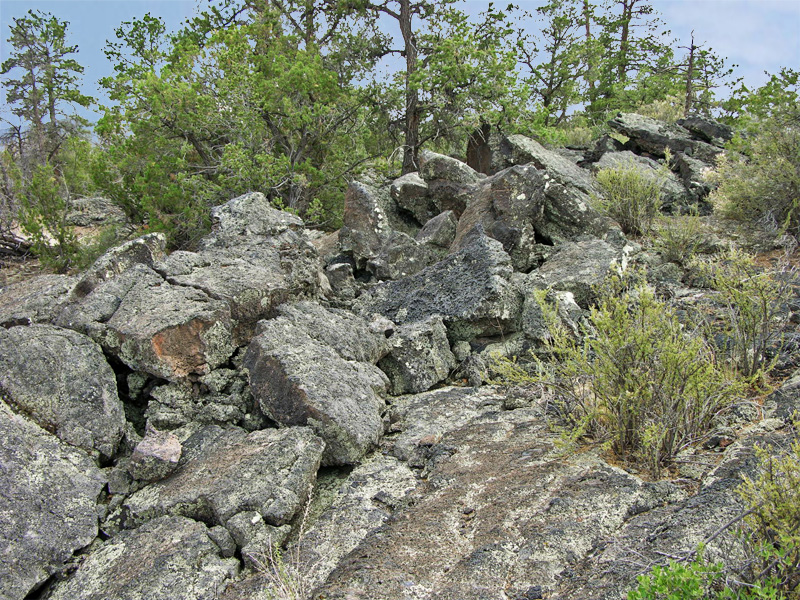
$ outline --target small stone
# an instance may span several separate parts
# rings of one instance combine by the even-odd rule
[[[181,443],[175,435],[169,432],[162,432],[150,427],[144,438],[136,447],[131,457],[130,464],[130,473],[136,480],[151,482],[163,479],[172,473],[178,466],[182,451]]]

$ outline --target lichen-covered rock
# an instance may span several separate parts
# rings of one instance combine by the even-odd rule
[[[12,407],[24,414],[68,444],[109,457],[114,455],[124,431],[125,417],[122,404],[118,396],[115,376],[98,345],[87,337],[76,332],[49,325],[33,325],[29,327],[0,328],[0,394]]]
[[[681,152],[710,164],[722,150],[705,142],[694,139],[688,130],[678,125],[670,124],[634,113],[619,113],[615,118],[609,121],[609,126],[615,130],[630,138],[629,144],[636,153],[647,153],[658,158],[663,158],[668,148],[674,157]]]
[[[713,169],[712,165],[683,154],[679,154],[673,158],[673,164],[681,178],[684,186],[691,200],[695,202],[703,200],[708,196],[715,186],[708,176]]]
[[[202,375],[226,361],[234,351],[230,310],[226,303],[212,298],[200,290],[188,287],[172,285],[162,280],[157,282],[151,278],[151,282],[137,281],[126,293],[95,339],[109,352],[115,355],[132,369],[173,381],[180,380],[190,375]]]
[[[0,400],[0,512],[0,598],[7,600],[22,600],[51,576],[59,572],[75,552],[89,545],[98,534],[97,499],[105,482],[100,471],[86,454],[79,450],[62,444],[59,440],[28,420],[14,413]]]
[[[536,169],[546,172],[550,178],[562,185],[579,190],[585,194],[590,195],[599,191],[590,174],[585,170],[579,167],[573,162],[565,158],[556,152],[545,148],[534,140],[522,135],[517,134],[505,137],[499,148],[506,159],[507,166],[532,164]]]
[[[622,249],[615,248],[603,240],[589,240],[566,244],[540,267],[532,276],[539,279],[543,284],[556,290],[571,292],[577,304],[583,308],[587,308],[595,298],[595,292],[593,288],[602,282],[613,267],[625,268],[633,250],[633,246],[627,246]]]
[[[416,171],[402,176],[393,182],[390,189],[390,194],[399,207],[411,213],[420,224],[424,224],[437,214],[437,207],[428,194],[428,185]]]
[[[691,132],[696,137],[701,140],[721,147],[733,138],[734,134],[734,130],[729,126],[716,121],[708,117],[697,115],[693,115],[686,118],[678,120],[676,124]]]
[[[206,525],[186,518],[173,516],[156,519],[133,531],[122,531],[92,552],[69,579],[58,584],[50,597],[54,600],[106,600],[110,598],[117,600],[215,600],[228,582],[239,573],[239,562],[236,558],[220,558],[220,549],[210,537]]]
[[[580,340],[583,334],[582,326],[586,321],[582,310],[575,301],[574,296],[571,292],[550,290],[540,298],[532,291],[526,295],[522,315],[522,330],[526,338],[536,346],[541,347],[552,339],[551,329],[553,316],[557,319],[557,324],[575,340]],[[555,309],[554,314],[548,315],[544,314],[547,309]]]
[[[376,446],[383,432],[381,417],[385,404],[379,394],[385,391],[388,381],[383,373],[371,364],[344,359],[331,345],[315,339],[300,326],[283,317],[259,323],[259,332],[248,347],[243,363],[249,374],[250,387],[263,412],[275,421],[284,425],[309,425],[325,442],[324,465],[354,464]]]
[[[445,249],[449,248],[453,242],[455,238],[457,227],[457,220],[453,211],[447,210],[432,218],[426,222],[416,237],[416,241],[422,244],[428,244]]]
[[[179,464],[182,452],[182,448],[179,438],[172,433],[149,428],[142,441],[137,444],[130,458],[129,471],[133,478],[145,482],[151,482],[163,479],[176,470]]]
[[[432,316],[440,316],[446,324],[450,341],[469,340],[479,335],[494,335],[517,330],[522,300],[521,295],[511,280],[512,272],[511,260],[499,242],[488,237],[478,225],[464,241],[463,248],[413,276],[376,286],[359,297],[354,306],[361,315],[380,314],[399,324],[422,320]]]
[[[124,505],[128,515],[127,525],[136,525],[163,515],[179,515],[222,526],[234,515],[245,510],[256,510],[270,524],[280,526],[290,521],[304,501],[318,470],[324,444],[309,428],[266,429],[250,433],[238,428],[223,429],[210,424],[183,443],[184,452],[180,469],[167,478],[147,486],[130,496]]]
[[[70,198],[65,219],[67,225],[78,227],[89,227],[101,225],[120,225],[128,223],[127,216],[119,204],[110,199],[101,197],[81,197],[79,198]]]
[[[429,183],[433,181],[440,180],[447,181],[463,185],[467,185],[475,183],[482,179],[482,176],[466,164],[454,158],[428,151],[424,151],[421,157],[421,166],[419,174],[424,181]]]
[[[302,219],[291,213],[274,208],[264,194],[257,192],[252,192],[233,199],[224,204],[212,209],[212,233],[202,241],[202,248],[234,246],[255,238],[275,238],[290,232],[298,232],[303,230],[304,226]]]
[[[87,296],[100,284],[119,275],[137,264],[141,264],[151,268],[165,256],[166,238],[163,233],[152,233],[110,249],[97,259],[94,263],[82,276],[73,291],[72,298],[77,299]]]
[[[393,337],[394,347],[389,354],[377,364],[387,375],[391,383],[390,392],[394,395],[423,392],[446,379],[456,364],[447,337],[447,331],[440,317],[432,317],[422,321],[416,321],[399,327]]]
[[[393,232],[385,241],[377,255],[367,261],[366,268],[379,280],[393,280],[417,273],[424,268],[437,262],[446,254],[446,250],[432,245],[419,243],[413,238],[403,232]]]
[[[7,286],[0,289],[0,327],[8,327],[19,325],[28,325],[34,323],[49,323],[53,321],[67,302],[71,292],[78,281],[78,277],[62,275],[41,275],[36,277]]]
[[[391,349],[391,343],[383,330],[377,331],[363,318],[348,311],[335,309],[327,309],[317,303],[306,301],[283,304],[278,311],[280,315],[299,327],[313,339],[334,349],[339,356],[346,360],[375,364]]]

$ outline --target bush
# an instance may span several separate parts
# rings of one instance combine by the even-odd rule
[[[760,269],[755,263],[753,257],[739,251],[731,251],[711,261],[696,263],[698,270],[707,279],[710,286],[717,291],[716,301],[724,307],[722,317],[710,325],[713,334],[720,334],[726,339],[729,357],[735,368],[747,378],[756,379],[769,372],[775,364],[768,359],[768,349],[780,341],[782,328],[788,317],[785,305],[793,295],[791,284],[793,272],[784,267],[775,272]]]
[[[716,178],[719,184],[712,197],[722,208],[725,215],[731,218],[748,222],[758,222],[789,234],[796,238],[800,237],[800,114],[793,117],[772,117],[762,122],[760,133],[746,139],[738,138],[729,145],[729,149],[719,161]]]
[[[560,397],[559,410],[568,423],[568,437],[572,439],[588,436],[609,443],[618,456],[647,467],[655,476],[684,447],[699,440],[711,427],[714,416],[743,392],[744,386],[730,371],[717,364],[711,348],[699,330],[689,331],[683,327],[672,309],[655,297],[652,290],[634,278],[615,275],[598,291],[600,300],[592,310],[582,340],[550,317],[551,338],[547,345],[553,360],[546,362],[535,357],[529,371],[530,383],[544,383],[556,388]],[[520,365],[513,364],[504,369],[493,368],[514,383],[520,383]],[[552,308],[545,314],[554,315]]]
[[[645,172],[632,161],[628,164],[608,169],[602,169],[595,175],[603,191],[603,197],[595,196],[595,203],[599,209],[618,223],[626,234],[641,236],[649,233],[661,207],[661,190],[668,167],[664,166],[655,175]],[[669,164],[669,155],[664,163]]]
[[[688,264],[694,257],[702,242],[702,223],[699,216],[695,214],[681,216],[663,217],[658,221],[656,245],[664,260],[684,265]]]

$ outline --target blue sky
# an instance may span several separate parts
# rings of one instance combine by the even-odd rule
[[[800,69],[800,0],[652,0],[652,4],[672,31],[672,35],[684,44],[689,41],[690,31],[695,30],[695,43],[703,43],[721,56],[727,57],[729,64],[739,64],[737,72],[749,87],[757,87],[765,82],[764,71],[777,72],[781,66]],[[78,61],[86,67],[83,92],[98,97],[97,80],[111,73],[111,66],[101,51],[107,39],[114,39],[114,31],[122,22],[149,12],[164,18],[169,28],[177,28],[184,19],[195,13],[197,7],[205,4],[205,0],[0,0],[0,59],[5,60],[8,54],[7,40],[12,19],[23,15],[30,9],[40,9],[69,22],[69,41],[79,46]],[[485,10],[487,2],[480,0],[466,0],[463,4],[471,14]],[[532,0],[516,1],[524,10],[532,11],[543,2]],[[8,117],[7,109],[3,103],[0,117]],[[496,0],[496,5],[504,6],[509,0]]]

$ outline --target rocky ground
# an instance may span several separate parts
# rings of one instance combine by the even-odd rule
[[[391,182],[354,182],[347,191],[343,229],[331,236],[307,230],[299,218],[273,209],[261,193],[247,194],[213,210],[214,228],[195,252],[164,253],[164,237],[153,233],[110,250],[83,274],[7,278],[0,297],[0,600],[199,599],[251,600],[287,597],[268,568],[268,548],[283,544],[287,577],[302,582],[304,595],[318,599],[448,599],[623,598],[639,573],[710,538],[709,556],[724,555],[730,539],[713,535],[742,509],[734,488],[755,469],[755,443],[785,444],[792,412],[800,407],[800,373],[757,404],[744,401],[695,452],[683,455],[667,478],[654,482],[594,446],[565,453],[544,396],[535,389],[497,387],[488,381],[492,353],[518,355],[541,345],[545,324],[533,292],[548,288],[560,299],[562,321],[574,327],[583,319],[598,284],[614,265],[645,264],[669,297],[682,298],[707,292],[681,279],[681,269],[624,235],[617,224],[591,209],[591,195],[600,193],[591,171],[629,159],[651,174],[669,149],[676,160],[664,187],[665,209],[677,214],[690,205],[706,206],[710,186],[704,176],[731,131],[701,118],[671,126],[634,115],[619,115],[611,124],[630,141],[605,138],[589,149],[552,151],[521,135],[494,139],[471,149],[483,173],[453,158],[428,153],[419,171]],[[786,375],[798,367],[794,331],[789,329],[779,364]],[[705,247],[714,250],[733,235],[717,220],[717,234],[706,231]]]

